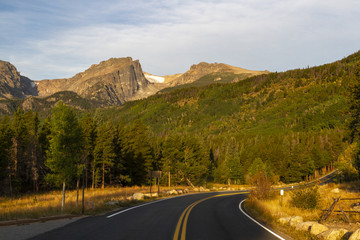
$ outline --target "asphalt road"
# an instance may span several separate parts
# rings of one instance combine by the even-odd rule
[[[50,240],[65,239],[69,240],[82,239],[90,240],[95,239],[105,239],[109,240],[114,239],[148,239],[182,240],[203,239],[209,240],[216,239],[227,239],[270,240],[279,238],[270,233],[245,215],[239,208],[239,203],[247,197],[243,194],[235,193],[228,194],[220,193],[204,193],[202,194],[185,195],[178,197],[149,203],[132,208],[125,209],[120,212],[115,212],[102,216],[88,217],[51,231],[37,236],[31,239],[41,240],[42,239]]]

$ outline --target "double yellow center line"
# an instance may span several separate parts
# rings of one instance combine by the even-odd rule
[[[186,208],[182,213],[177,224],[173,240],[185,240],[186,235],[187,223],[190,213],[193,208],[200,203],[209,199],[219,197],[233,195],[243,194],[249,192],[242,192],[240,193],[236,193],[222,194],[209,197],[201,199],[193,203]],[[181,235],[180,232],[180,228],[181,230]]]

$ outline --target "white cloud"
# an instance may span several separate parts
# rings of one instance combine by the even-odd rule
[[[267,69],[277,71],[310,65],[317,65],[335,60],[358,50],[360,35],[356,30],[360,22],[360,2],[353,0],[336,1],[332,0],[304,0],[300,1],[284,0],[264,0],[254,1],[248,0],[208,1],[172,0],[150,1],[140,0],[128,1],[89,2],[86,9],[76,14],[81,5],[75,6],[76,11],[67,9],[65,4],[60,7],[65,12],[53,19],[54,23],[66,21],[65,25],[56,25],[38,38],[33,37],[22,42],[26,51],[21,53],[6,51],[7,59],[11,55],[16,62],[12,62],[26,75],[33,79],[63,77],[69,77],[93,64],[112,57],[123,57],[130,56],[140,61],[145,71],[159,75],[163,75],[186,71],[190,65],[201,61],[222,62],[245,68],[260,70]],[[46,9],[53,9],[48,4]],[[74,14],[74,18],[68,18]]]

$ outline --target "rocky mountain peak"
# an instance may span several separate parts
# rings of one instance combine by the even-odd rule
[[[91,65],[88,69],[74,76],[73,78],[86,78],[86,79],[99,76],[108,74],[117,70],[133,64],[137,65],[140,64],[138,60],[133,61],[131,57],[127,57],[125,58],[111,58],[105,61],[101,61],[99,64],[95,64]]]
[[[199,64],[195,64],[191,66],[189,70],[183,74],[178,75],[168,76],[167,79],[170,85],[174,86],[193,82],[202,77],[206,75],[211,73],[222,72],[231,72],[237,74],[248,74],[249,76],[260,75],[258,74],[269,73],[265,71],[254,71],[236,67],[221,63],[214,63],[200,62]]]
[[[73,78],[66,79],[44,80],[37,82],[37,86],[40,96],[48,96],[60,91],[71,91],[76,93],[82,97],[91,99],[92,100],[101,100],[109,104],[114,105],[122,104],[127,101],[134,99],[134,97],[138,92],[147,87],[150,82],[145,77],[142,71],[141,66],[138,60],[133,61],[129,56],[125,58],[111,58],[98,64],[93,64],[86,71],[76,74]]]
[[[28,95],[37,95],[37,91],[34,82],[29,79],[25,77],[20,75],[15,66],[8,62],[0,60],[0,97],[7,98],[17,97],[20,98],[24,98]]]

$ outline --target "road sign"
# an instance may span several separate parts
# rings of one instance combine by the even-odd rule
[[[163,171],[149,171],[149,177],[152,178],[161,178],[162,172]]]

